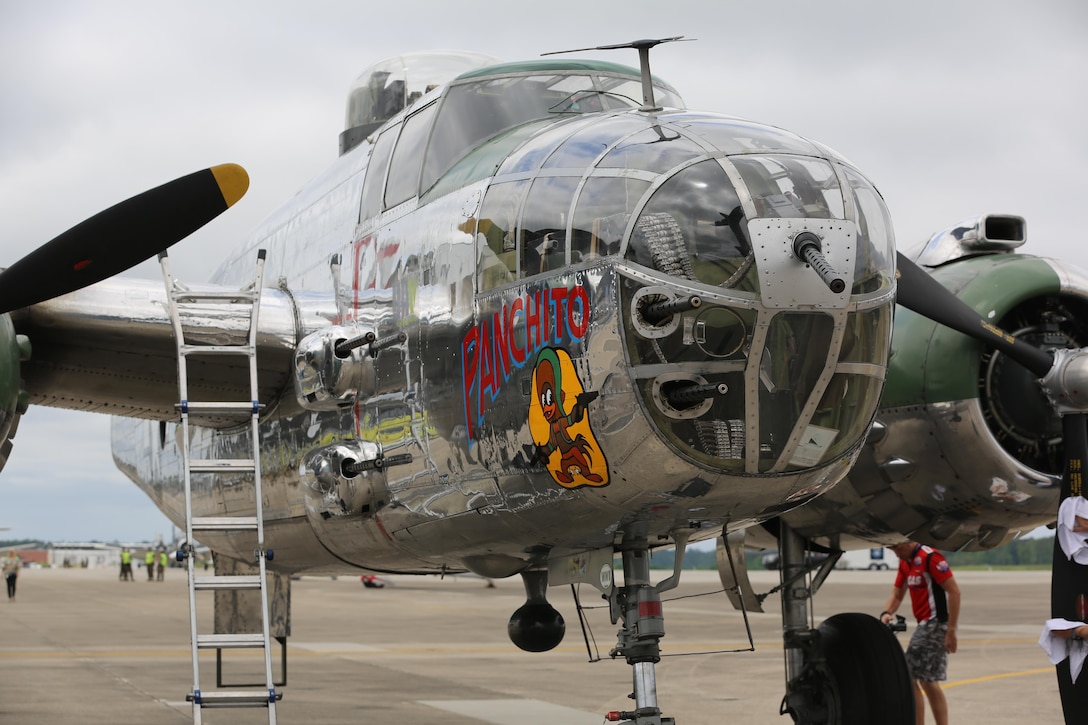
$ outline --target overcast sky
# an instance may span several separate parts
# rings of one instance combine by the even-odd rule
[[[776,125],[830,145],[859,166],[885,195],[901,247],[910,247],[963,218],[985,212],[1019,213],[1028,219],[1028,252],[1080,261],[1087,246],[1076,229],[1088,198],[1088,146],[1084,131],[1088,110],[1088,5],[1079,0],[870,2],[825,1],[552,0],[546,5],[460,0],[377,2],[342,1],[29,2],[0,0],[0,266],[8,265],[79,221],[129,196],[200,168],[224,162],[241,163],[251,174],[251,191],[237,206],[171,251],[173,271],[184,281],[206,281],[223,252],[336,157],[348,87],[365,66],[400,53],[432,49],[472,50],[515,61],[550,51],[682,34],[697,41],[658,47],[652,54],[654,72],[677,87],[690,108],[722,112]],[[168,521],[111,465],[106,417],[35,408],[22,420],[12,460],[0,476],[0,524],[14,527],[0,537],[137,540],[170,533]],[[634,50],[582,55],[637,65]],[[159,280],[158,267],[146,262],[133,274]]]

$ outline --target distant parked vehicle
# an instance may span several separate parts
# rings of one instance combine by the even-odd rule
[[[887,570],[891,567],[885,559],[886,551],[881,547],[875,547],[867,550],[856,550],[843,552],[842,556],[836,564],[836,569],[867,570]]]
[[[881,546],[871,549],[850,551],[844,552],[835,565],[835,569],[870,570],[886,570],[890,568],[885,558],[885,551]],[[761,562],[764,568],[770,570],[777,570],[780,566],[779,552],[771,551],[763,555]],[[822,552],[806,552],[806,562],[811,565],[821,563],[830,555]]]
[[[772,551],[763,555],[761,562],[764,568],[770,570],[778,570],[780,567],[779,553]],[[830,556],[822,552],[806,552],[806,562],[810,565],[815,565],[820,563]]]

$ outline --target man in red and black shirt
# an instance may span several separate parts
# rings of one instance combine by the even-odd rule
[[[916,722],[920,725],[924,722],[924,705],[922,693],[929,702],[937,725],[948,725],[948,705],[939,683],[946,679],[947,655],[956,652],[958,644],[956,632],[960,607],[961,593],[948,564],[942,554],[936,550],[913,541],[909,541],[889,548],[899,557],[900,563],[892,593],[881,614],[881,621],[886,622],[891,620],[909,589],[913,611],[918,623],[905,654],[915,685]]]

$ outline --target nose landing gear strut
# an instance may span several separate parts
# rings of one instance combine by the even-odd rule
[[[676,555],[673,575],[656,586],[650,582],[649,548],[645,541],[640,541],[622,551],[624,582],[623,587],[614,587],[609,597],[611,619],[614,624],[623,621],[617,636],[617,643],[610,653],[612,657],[623,656],[633,669],[633,691],[630,696],[636,703],[633,711],[613,711],[606,715],[606,721],[627,723],[631,725],[675,725],[674,718],[662,716],[657,700],[655,664],[660,661],[660,638],[665,635],[661,593],[678,585],[687,536],[676,536]]]

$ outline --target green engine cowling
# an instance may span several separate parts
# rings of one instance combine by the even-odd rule
[[[990,354],[980,342],[899,306],[896,311],[892,353],[880,408],[886,408],[960,400],[979,395],[979,361]],[[1061,279],[1051,263],[1040,258],[1021,255],[1003,254],[973,257],[928,272],[946,288],[996,325],[1013,334],[1029,334],[1025,327],[1040,327],[1048,316],[1056,323],[1075,324],[1075,320],[1057,320],[1064,312],[1058,298],[1063,294]],[[1085,300],[1070,296],[1064,302],[1082,308]]]
[[[0,470],[5,465],[12,448],[11,439],[14,437],[19,417],[27,410],[29,403],[29,393],[21,387],[20,363],[29,359],[31,348],[27,337],[16,333],[9,314],[0,315]]]

